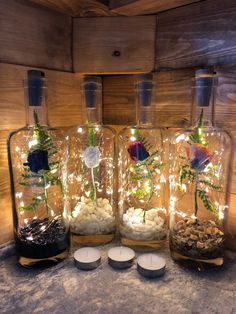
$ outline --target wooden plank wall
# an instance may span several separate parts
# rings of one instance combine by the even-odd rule
[[[0,62],[30,66],[35,66],[64,71],[72,71],[71,46],[71,17],[60,13],[55,12],[49,9],[37,6],[26,1],[0,0],[0,38],[1,42],[0,57]]]
[[[73,33],[74,43],[73,47],[74,67],[75,72],[92,73],[92,74],[101,73],[107,73],[148,72],[153,70],[154,58],[155,31],[156,27],[156,16],[138,16],[136,17],[104,17],[88,18],[74,19]]]

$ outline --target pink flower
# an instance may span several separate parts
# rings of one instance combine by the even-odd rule
[[[186,148],[186,152],[191,164],[191,168],[192,168],[198,171],[203,171],[207,165],[208,165],[211,160],[213,156],[207,148],[200,144],[196,143],[193,144],[189,147],[191,148]]]

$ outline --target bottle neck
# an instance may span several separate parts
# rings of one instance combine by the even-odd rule
[[[98,125],[102,124],[102,100],[101,85],[96,83],[91,83],[87,84],[84,84],[84,86],[82,86],[82,97],[83,117],[83,122],[86,123],[91,124]]]
[[[138,126],[145,127],[149,127],[153,126],[153,106],[155,94],[155,90],[154,85],[152,81],[142,81],[137,83],[136,88],[136,122]]]
[[[28,79],[25,83],[25,93],[26,115],[26,125],[32,127],[35,123],[35,112],[37,115],[38,119],[38,123],[43,126],[47,126],[48,124],[47,110],[46,103],[46,88],[43,80],[42,86],[37,84],[34,81],[33,84]]]
[[[203,107],[201,107],[197,106],[196,108],[195,106],[192,112],[192,121],[191,125],[195,127],[196,126],[198,125],[199,118],[201,115],[202,113],[202,126],[205,127],[210,127],[214,126],[213,110],[213,106]]]
[[[202,126],[205,127],[210,127],[214,126],[214,113],[215,97],[216,83],[214,79],[210,79],[212,80],[209,82],[196,82],[195,86],[193,88],[193,95],[192,116],[192,126],[196,126],[198,123],[200,115],[202,114]]]
[[[35,123],[35,112],[37,115],[39,124],[42,126],[48,126],[48,123],[46,106],[30,106],[26,105],[26,125],[30,127],[32,127]]]

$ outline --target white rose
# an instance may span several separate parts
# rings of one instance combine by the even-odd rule
[[[93,168],[98,166],[99,165],[99,161],[100,153],[99,149],[96,145],[96,147],[88,146],[84,151],[82,155],[82,157],[85,163],[88,168]]]

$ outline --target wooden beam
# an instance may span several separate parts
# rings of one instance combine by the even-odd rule
[[[45,6],[52,9],[74,17],[103,16],[109,16],[114,15],[116,14],[110,12],[108,7],[107,5],[107,1],[101,0],[100,1],[96,0],[30,0],[30,1],[40,5]]]
[[[111,12],[114,12],[120,15],[125,15],[129,16],[140,15],[157,13],[163,11],[164,11],[185,5],[195,2],[201,1],[199,0],[111,0],[110,3],[110,8]]]
[[[177,68],[208,65],[219,65],[236,64],[236,46],[235,42],[236,34],[236,2],[231,0],[226,0],[223,2],[220,0],[208,0],[158,14],[158,28],[156,46],[156,70],[166,68]]]
[[[91,73],[123,73],[148,72],[153,70],[154,64],[155,31],[156,27],[156,16],[141,16],[139,17],[114,17],[84,18],[74,19],[74,32],[73,36],[74,40],[74,47],[73,51],[74,67],[74,72]]]
[[[72,67],[71,54],[71,18],[65,15],[43,8],[30,4],[26,2],[21,3],[17,1],[9,0],[0,0],[0,14],[1,18],[0,37],[1,44],[0,55],[0,62],[48,68],[66,71],[70,71]]]

